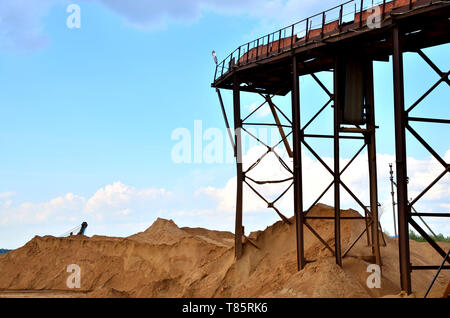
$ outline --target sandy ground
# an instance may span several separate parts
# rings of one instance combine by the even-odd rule
[[[159,219],[144,232],[125,238],[94,236],[90,238],[84,236],[63,238],[47,237],[36,237],[21,248],[0,256],[0,297],[385,297],[398,296],[401,291],[399,285],[397,241],[386,237],[387,246],[381,249],[383,264],[381,288],[367,288],[366,281],[369,275],[367,268],[370,263],[370,249],[367,245],[365,235],[344,259],[342,268],[336,265],[332,254],[309,230],[305,229],[305,256],[310,263],[300,273],[296,269],[295,225],[289,225],[280,221],[262,231],[251,233],[250,238],[259,248],[245,242],[243,258],[236,262],[234,258],[233,233],[213,231],[199,228],[180,228],[172,221]],[[443,258],[425,243],[411,242],[412,264],[440,264]],[[344,220],[342,224],[342,240],[343,252],[355,240],[364,228],[364,222],[360,220]],[[435,273],[434,271],[413,271],[414,296],[422,298]],[[310,225],[333,247],[333,222],[326,220],[310,220]],[[75,290],[67,288],[66,281],[69,275],[66,270],[69,264],[78,264],[81,269],[81,288]],[[450,273],[443,270],[428,297],[441,297],[450,281]],[[317,205],[309,215],[330,216],[334,213],[332,208],[324,205]],[[348,216],[359,215],[354,210],[344,210],[341,215]],[[450,244],[442,244],[445,250],[450,249]]]
[[[49,290],[45,291],[33,290],[2,290],[0,293],[0,298],[79,298],[84,297],[88,294],[85,292],[63,291],[53,291]]]

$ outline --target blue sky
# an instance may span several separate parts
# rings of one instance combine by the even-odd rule
[[[232,161],[216,164],[176,164],[170,155],[177,141],[171,139],[174,129],[185,128],[193,133],[195,120],[202,120],[203,130],[213,128],[224,129],[216,93],[210,86],[214,73],[211,51],[216,50],[220,60],[239,45],[270,31],[335,5],[339,1],[247,1],[169,1],[158,3],[137,0],[131,1],[0,0],[0,70],[0,149],[0,248],[20,247],[35,235],[58,235],[86,220],[89,224],[87,234],[126,235],[145,230],[158,216],[173,219],[181,226],[199,226],[227,230],[233,230],[233,191],[235,168]],[[387,163],[394,160],[391,63],[376,62],[375,73],[378,132],[377,148],[380,155],[380,202],[385,203],[386,216],[382,219],[389,233],[393,233],[386,179]],[[412,102],[437,80],[437,75],[417,56],[405,55],[407,105]],[[410,174],[418,179],[415,191],[419,191],[421,182],[439,174],[439,167],[417,142],[410,141],[407,155],[415,159]],[[431,115],[438,118],[448,118],[448,86],[441,85],[416,111],[415,115]],[[248,230],[261,229],[278,219],[249,195],[245,219]],[[308,119],[326,98],[309,77],[301,80],[303,116]],[[450,145],[448,128],[435,129],[432,124],[414,126],[450,161]],[[418,207],[438,212],[450,212],[449,188],[450,182],[447,176],[436,191]],[[81,6],[81,29],[70,29],[66,27],[67,5],[75,2]],[[425,50],[436,64],[446,71],[450,49],[448,45]],[[242,99],[244,113],[261,100],[245,93]],[[318,151],[326,157],[332,157],[332,148],[327,143],[316,143]],[[450,225],[437,219],[434,224],[436,231],[450,235]],[[349,183],[359,187],[362,177],[357,170],[349,175]],[[289,96],[274,100],[283,109],[289,110]],[[354,145],[343,145],[343,159],[351,157]],[[257,155],[257,146],[249,149],[248,159]],[[283,205],[288,216],[292,215],[287,200]],[[319,75],[330,86],[329,73]],[[224,98],[230,107],[231,95],[224,91]],[[325,113],[321,120],[330,123],[331,114]],[[353,203],[344,200],[344,207],[354,207]],[[312,167],[317,165],[308,154]]]

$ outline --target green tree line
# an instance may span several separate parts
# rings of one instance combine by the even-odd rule
[[[446,237],[441,233],[435,236],[430,236],[434,241],[439,242],[449,242],[450,244],[450,236]],[[412,240],[420,242],[426,242],[426,240],[420,235],[415,233],[414,231],[410,230],[409,234],[409,238]]]

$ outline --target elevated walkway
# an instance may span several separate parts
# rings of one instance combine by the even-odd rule
[[[291,89],[291,56],[297,54],[299,63],[298,68],[299,76],[333,68],[334,59],[336,52],[349,50],[370,56],[374,60],[387,60],[392,53],[392,27],[396,24],[403,25],[402,29],[405,33],[403,47],[405,52],[413,51],[449,42],[450,36],[450,1],[414,0],[373,1],[361,0],[353,0],[342,4],[240,46],[217,65],[212,86],[218,88],[233,89],[233,74],[239,71],[242,91],[280,95],[286,95]]]

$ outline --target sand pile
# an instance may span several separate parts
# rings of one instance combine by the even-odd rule
[[[125,238],[117,238],[100,236],[57,238],[49,236],[35,238],[21,248],[0,257],[0,290],[10,290],[73,291],[66,286],[67,273],[66,269],[69,264],[78,264],[81,269],[81,287],[78,296],[99,297],[377,297],[400,294],[398,267],[397,242],[386,237],[387,247],[382,247],[383,267],[382,285],[380,289],[369,289],[366,285],[370,251],[364,237],[346,257],[342,268],[336,265],[332,253],[322,245],[309,230],[305,230],[306,258],[311,261],[303,271],[296,272],[295,226],[278,222],[263,231],[252,233],[249,237],[258,247],[245,243],[243,256],[237,263],[234,258],[233,233],[214,231],[198,228],[180,228],[172,221],[159,219],[144,232]],[[441,257],[424,243],[411,242],[413,264],[440,263]],[[362,220],[347,220],[342,222],[342,243],[344,251],[365,227]],[[333,236],[334,226],[332,220],[309,220],[310,225],[333,247]],[[434,271],[413,272],[414,289],[419,297],[424,293],[433,277]],[[430,296],[438,297],[442,295],[450,279],[450,275],[444,272],[440,276]],[[312,216],[333,216],[333,208],[319,204],[310,212]],[[342,216],[358,216],[356,211],[344,210]],[[450,248],[450,244],[443,244],[445,249]]]

